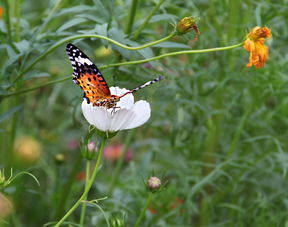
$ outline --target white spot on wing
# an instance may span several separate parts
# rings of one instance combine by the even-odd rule
[[[85,62],[87,65],[92,65],[93,63],[87,58],[77,57],[79,58],[75,58],[76,61],[81,63],[83,66]]]

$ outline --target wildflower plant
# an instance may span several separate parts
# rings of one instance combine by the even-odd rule
[[[0,188],[12,197],[16,204],[13,217],[7,220],[8,224],[20,223],[25,226],[55,225],[106,226],[177,226],[194,224],[204,226],[226,224],[279,226],[286,222],[286,196],[287,151],[286,91],[285,87],[287,66],[285,47],[287,35],[287,11],[283,4],[265,1],[239,1],[217,2],[160,0],[145,2],[135,0],[111,1],[94,0],[90,1],[65,1],[61,0],[42,2],[4,0],[0,5],[0,134],[0,164],[6,169],[17,168],[16,173],[20,173],[26,166],[22,164],[23,158],[16,163],[13,151],[18,136],[27,133],[41,141],[41,159],[31,162],[28,172],[33,171],[41,183],[40,189],[33,189],[28,178],[14,180],[17,175],[8,176],[0,171]],[[159,182],[155,177],[150,180],[150,191],[145,191],[138,178],[153,169],[164,171],[169,180],[167,190],[159,192]],[[101,160],[107,144],[123,144],[123,150],[113,165]],[[65,53],[66,45],[80,48],[87,58],[79,55],[73,57],[73,48],[68,59]],[[134,93],[135,87],[160,80],[164,76],[165,80]],[[129,148],[133,148],[133,160],[124,165],[125,155]],[[72,137],[80,145],[68,150],[65,145]],[[148,210],[157,195],[157,216]],[[78,172],[84,173],[85,182],[76,181]],[[181,203],[181,210],[169,208],[175,204]],[[125,216],[119,217],[112,214],[125,212]],[[91,83],[95,76],[98,83]],[[33,151],[28,144],[26,150]]]

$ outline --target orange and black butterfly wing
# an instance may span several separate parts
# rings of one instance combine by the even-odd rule
[[[88,57],[88,56],[75,46],[69,42],[66,47],[66,51],[70,61],[71,61],[72,67],[74,71],[73,74],[73,81],[77,84],[83,89],[84,93],[84,97],[87,101],[87,103],[93,103],[99,99],[109,97],[111,94],[108,86],[103,76],[99,70],[96,66]]]

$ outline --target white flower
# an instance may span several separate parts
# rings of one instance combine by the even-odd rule
[[[138,101],[134,104],[134,98],[133,94],[128,94],[120,99],[115,108],[108,109],[102,106],[98,107],[92,105],[92,103],[88,104],[85,98],[82,104],[82,108],[83,114],[87,121],[98,129],[102,131],[116,132],[116,131],[135,128],[142,125],[150,118],[151,112],[150,104],[143,100]],[[122,89],[118,87],[111,87],[110,90],[111,94],[119,96],[129,91],[124,88]]]

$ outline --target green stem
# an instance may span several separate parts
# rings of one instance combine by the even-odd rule
[[[130,144],[132,138],[133,138],[135,131],[136,130],[130,130],[126,138],[124,146],[123,151],[121,154],[120,158],[117,163],[116,167],[113,174],[112,173],[112,178],[109,189],[107,194],[109,198],[110,197],[112,193],[118,178],[120,174],[120,171],[123,165],[126,153]]]
[[[130,47],[122,44],[114,40],[104,36],[98,35],[91,35],[93,34],[87,35],[78,35],[69,37],[61,40],[56,43],[49,48],[42,54],[37,58],[26,68],[19,73],[14,81],[15,82],[19,80],[19,79],[23,77],[23,75],[33,68],[33,66],[45,57],[55,49],[62,45],[63,44],[71,41],[76,39],[89,38],[97,38],[106,40],[112,43],[125,49],[132,50],[137,50],[145,48],[152,46],[169,39],[176,34],[174,33],[170,34],[168,36],[156,41],[152,42],[136,47]]]
[[[226,50],[235,48],[243,45],[243,43],[238,43],[240,44],[233,45],[231,46],[214,48],[198,50],[190,50],[182,51],[172,52],[154,57],[140,60],[125,62],[118,63],[106,65],[101,68],[106,68],[118,66],[127,65],[139,64],[148,62],[158,60],[162,58],[167,57],[174,56],[182,54],[187,54],[204,53],[213,52]]]
[[[90,179],[89,180],[88,184],[80,198],[78,200],[63,217],[60,221],[59,220],[55,226],[55,227],[59,227],[74,211],[81,203],[84,198],[86,198],[87,195],[89,191],[92,186],[99,169],[99,167],[101,160],[102,154],[107,141],[106,137],[102,142],[100,148],[96,163],[92,174]]]
[[[20,20],[21,6],[22,0],[16,0],[15,7],[16,25],[15,23],[15,41],[18,42],[20,41]]]
[[[10,9],[8,0],[4,0],[5,14],[4,13],[5,17],[6,25],[7,29],[7,33],[8,43],[12,43],[11,25],[10,18]]]
[[[60,5],[62,0],[58,0],[55,4],[51,11],[50,11],[48,15],[42,24],[37,30],[34,37],[33,36],[33,40],[35,39],[36,35],[37,35],[42,32],[42,31],[49,22],[54,14],[56,12]]]
[[[25,89],[18,91],[8,94],[0,95],[0,97],[7,97],[16,95],[20,94],[25,93],[36,90],[43,87],[61,82],[67,81],[67,80],[71,79],[71,75],[68,76],[57,80],[56,80],[41,84],[34,87]]]
[[[85,191],[88,185],[89,179],[90,169],[90,165],[91,161],[89,160],[87,160],[86,169],[86,174],[85,187]],[[83,225],[84,223],[86,208],[86,203],[83,203],[82,206],[80,220],[80,226],[85,226]],[[87,194],[83,199],[83,200],[87,200]]]
[[[132,0],[132,5],[130,9],[128,23],[126,29],[126,34],[130,34],[133,26],[136,12],[138,1],[139,0]]]
[[[116,63],[98,67],[99,69],[103,69],[111,67],[126,65],[140,64],[146,62],[153,61],[166,57],[178,55],[183,54],[187,54],[204,53],[220,51],[231,49],[238,47],[242,45],[242,43],[240,43],[235,45],[224,47],[214,48],[198,50],[192,50],[173,52],[161,55],[151,58],[135,61]],[[13,93],[0,95],[3,98],[11,96],[18,94],[24,93],[35,90],[42,87],[60,82],[63,82],[67,80],[71,79],[71,76],[63,78],[57,80],[48,82],[31,88],[21,90]]]
[[[138,219],[137,219],[135,224],[134,227],[138,227],[140,224],[145,214],[145,213],[149,206],[152,200],[153,196],[154,195],[150,192],[149,191],[149,195],[146,201],[146,203],[139,216]]]
[[[142,25],[137,28],[139,29],[136,29],[135,33],[134,31],[133,39],[137,39],[141,32],[146,26],[149,22],[153,15],[158,11],[159,7],[163,4],[165,0],[160,0],[158,3],[153,9],[142,24],[140,24]]]

